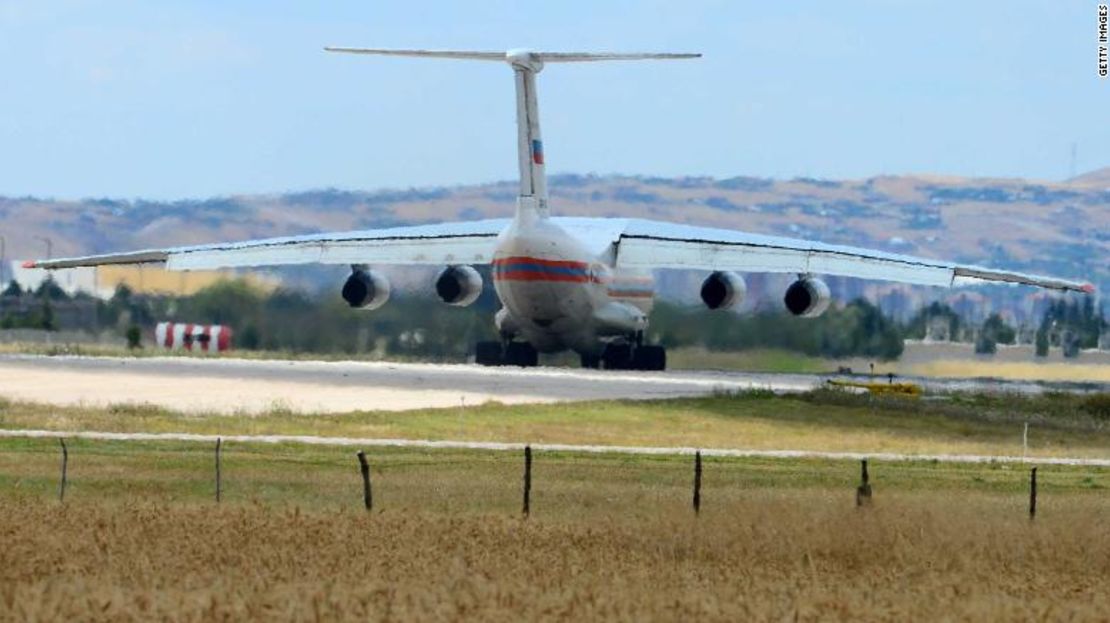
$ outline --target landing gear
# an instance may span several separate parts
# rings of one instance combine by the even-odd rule
[[[525,342],[509,342],[503,346],[501,342],[491,341],[485,341],[476,343],[475,354],[475,363],[486,366],[510,366],[533,367],[538,364],[538,353],[535,348]]]
[[[606,369],[613,370],[632,370],[661,371],[666,369],[666,353],[664,347],[655,345],[636,345],[628,343],[611,343],[606,346],[600,359]],[[586,365],[587,357],[582,356],[583,367],[591,367]]]
[[[635,348],[633,360],[636,369],[640,370],[659,371],[663,371],[666,367],[666,352],[664,347],[656,345],[646,345]]]
[[[538,353],[535,348],[525,342],[509,342],[505,349],[504,358],[504,365],[527,367],[534,367],[538,365]]]
[[[484,341],[476,343],[475,354],[475,364],[486,366],[495,366],[502,365],[503,350],[501,342],[493,341]]]
[[[612,370],[624,370],[633,369],[632,345],[626,343],[610,343],[605,348],[602,357],[605,369]]]

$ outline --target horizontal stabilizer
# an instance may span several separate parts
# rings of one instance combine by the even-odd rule
[[[511,50],[502,52],[488,51],[423,50],[417,49],[388,49],[333,47],[325,47],[325,51],[356,54],[413,57],[511,62],[516,58],[525,57],[545,63],[610,61],[621,60],[665,60],[698,58],[702,55],[698,53],[639,53],[535,52],[528,50]]]
[[[505,52],[474,51],[421,50],[352,48],[343,47],[324,47],[325,51],[332,52],[371,55],[439,58],[496,61],[504,61],[506,57]]]
[[[670,60],[700,58],[701,53],[575,53],[553,52],[538,52],[533,55],[544,63],[557,62],[581,62],[627,60]]]

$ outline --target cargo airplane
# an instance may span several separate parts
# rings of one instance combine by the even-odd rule
[[[654,293],[652,270],[658,267],[707,271],[699,296],[710,310],[736,307],[746,294],[743,272],[786,273],[798,276],[785,292],[784,305],[795,316],[816,317],[830,305],[830,291],[819,275],[834,275],[946,287],[985,282],[1024,284],[1065,291],[1092,292],[1090,284],[817,242],[640,219],[552,216],[549,206],[537,102],[536,76],[549,63],[698,58],[700,54],[652,53],[574,53],[513,50],[507,52],[325,48],[338,53],[503,62],[512,69],[515,81],[519,188],[514,218],[422,225],[149,250],[30,262],[30,266],[48,269],[115,264],[157,263],[178,271],[311,263],[350,265],[351,272],[340,292],[351,308],[376,309],[390,298],[390,282],[377,265],[412,264],[443,266],[435,280],[435,292],[444,303],[463,307],[476,301],[485,286],[476,265],[490,265],[494,288],[502,306],[493,319],[501,340],[476,344],[475,362],[485,365],[536,366],[539,352],[575,351],[586,368],[664,370],[666,366],[664,347],[644,343]]]

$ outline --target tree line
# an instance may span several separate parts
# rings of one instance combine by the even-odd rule
[[[226,325],[232,329],[236,349],[314,353],[359,354],[455,361],[468,355],[477,341],[496,339],[492,318],[499,305],[489,288],[475,304],[465,308],[452,307],[426,297],[399,292],[382,308],[372,311],[352,310],[337,296],[312,294],[295,289],[266,290],[242,279],[219,282],[188,296],[141,296],[122,285],[111,299],[95,303],[96,324],[128,335],[128,342],[142,342],[142,333],[150,334],[159,320]],[[968,322],[948,306],[937,302],[924,307],[907,323],[900,323],[864,298],[833,306],[819,318],[797,318],[785,312],[765,311],[741,314],[708,310],[700,305],[684,305],[666,300],[657,301],[650,319],[648,340],[670,348],[699,347],[716,352],[770,347],[826,358],[867,357],[888,360],[901,356],[904,340],[925,338],[930,326],[942,325],[953,339],[967,332]],[[1076,356],[1081,348],[1095,348],[1108,323],[1089,297],[1054,301],[1045,313],[1036,334],[1036,353],[1045,356],[1052,345],[1062,348],[1065,356]],[[21,300],[21,306],[4,305],[0,328],[60,329],[50,307],[70,297],[49,279],[31,294],[10,285],[0,298]],[[993,353],[999,344],[1015,344],[1018,331],[995,313],[975,329],[977,353]]]

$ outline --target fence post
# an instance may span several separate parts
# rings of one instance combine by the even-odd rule
[[[700,450],[695,453],[694,487],[692,504],[696,515],[700,513],[701,498],[702,464],[702,459]]]
[[[64,498],[67,481],[68,450],[65,443],[64,438],[59,437],[59,441],[62,453],[61,476],[59,490],[59,501],[64,503]]]
[[[1023,443],[1022,462],[1024,463],[1026,461],[1028,446],[1028,441],[1029,423],[1025,421],[1024,425],[1022,441]]]
[[[861,461],[861,484],[857,487],[856,494],[856,499],[857,507],[861,507],[870,504],[872,496],[872,490],[869,483],[868,462],[866,458]]]
[[[220,504],[222,491],[221,480],[221,449],[222,439],[218,436],[217,439],[215,449],[215,490],[216,502]]]
[[[1037,467],[1033,467],[1031,470],[1030,483],[1030,493],[1029,512],[1030,520],[1035,519],[1037,494]]]
[[[530,501],[531,481],[532,453],[530,445],[526,445],[524,451],[524,459],[523,496],[523,505],[522,512],[525,517],[530,516]]]
[[[369,465],[366,458],[364,451],[359,450],[357,455],[360,465],[360,470],[363,482],[364,504],[367,511],[372,510],[372,494]]]

